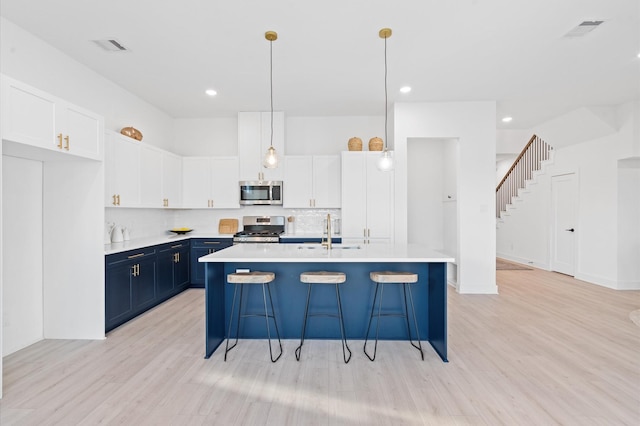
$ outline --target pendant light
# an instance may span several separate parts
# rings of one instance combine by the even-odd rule
[[[382,154],[377,162],[378,169],[382,171],[392,171],[394,167],[394,162],[392,152],[388,150],[387,139],[388,141],[388,107],[387,84],[387,40],[392,34],[392,30],[389,28],[384,28],[379,31],[379,37],[384,39],[384,82],[385,104],[385,129],[384,148]]]
[[[270,169],[277,168],[278,164],[278,159],[276,151],[273,145],[273,62],[272,47],[273,41],[277,40],[277,33],[274,31],[267,31],[265,34],[265,38],[269,41],[270,47],[270,145],[264,158],[263,166]]]

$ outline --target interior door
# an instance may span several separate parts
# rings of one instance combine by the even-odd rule
[[[573,276],[575,268],[575,251],[577,228],[578,209],[577,184],[575,174],[570,174],[553,176],[551,181],[552,191],[552,209],[551,270]]]

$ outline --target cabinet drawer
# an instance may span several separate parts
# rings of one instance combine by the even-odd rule
[[[191,248],[210,248],[218,250],[229,247],[233,244],[232,238],[215,238],[211,239],[191,239]]]
[[[105,263],[107,267],[117,265],[122,262],[126,262],[147,257],[152,256],[156,254],[156,246],[152,246],[150,247],[146,247],[135,250],[132,250],[105,256]]]
[[[181,241],[176,241],[172,243],[162,244],[164,245],[157,246],[157,249],[158,253],[164,253],[162,252],[181,250],[188,249],[190,248],[190,244],[189,240],[183,240]]]

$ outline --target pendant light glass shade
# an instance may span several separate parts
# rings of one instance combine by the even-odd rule
[[[394,169],[394,165],[393,152],[385,148],[382,153],[377,162],[377,168],[382,171],[391,171]]]
[[[387,146],[388,134],[388,128],[387,124],[388,120],[388,107],[387,84],[387,38],[391,37],[392,31],[390,28],[384,28],[379,31],[379,37],[384,39],[384,82],[385,104],[385,128],[384,149],[377,162],[377,168],[382,171],[392,171],[394,168],[394,161],[392,151],[389,151]]]
[[[263,165],[266,168],[277,168],[278,164],[278,159],[276,151],[274,147],[270,146],[268,149],[266,154],[264,158]]]
[[[266,168],[273,169],[278,167],[278,159],[276,151],[273,145],[273,62],[272,47],[273,41],[277,40],[277,33],[274,31],[267,31],[265,34],[265,38],[269,41],[270,45],[270,124],[270,145],[264,158],[263,165]]]

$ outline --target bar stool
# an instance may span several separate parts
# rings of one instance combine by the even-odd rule
[[[275,274],[272,272],[266,272],[254,271],[250,272],[233,273],[227,275],[227,282],[235,285],[230,317],[229,320],[229,328],[227,338],[224,361],[227,359],[227,353],[237,345],[240,325],[240,318],[251,317],[264,317],[266,321],[266,326],[269,345],[270,357],[272,362],[276,362],[282,355],[283,351],[273,305],[269,283],[275,279]],[[263,299],[265,312],[252,314],[241,314],[243,294],[245,285],[253,285],[256,284],[262,284]],[[235,343],[229,348],[229,341],[231,333],[236,296],[238,288],[240,286],[240,298],[238,306],[237,323]],[[273,319],[280,349],[280,354],[274,359],[273,355],[269,323],[269,318]],[[269,300],[271,307],[271,314],[268,313],[266,293],[268,292]]]
[[[367,329],[364,346],[364,351],[366,355],[371,361],[375,360],[377,349],[379,326],[381,316],[403,317],[406,319],[407,331],[411,345],[420,351],[422,360],[424,360],[424,355],[421,344],[412,293],[410,284],[418,282],[418,274],[409,272],[395,271],[383,271],[381,272],[370,272],[370,278],[376,285],[371,314]],[[384,284],[402,284],[403,290],[404,309],[403,313],[381,313]],[[376,300],[378,296],[378,289],[380,289],[380,298],[378,304],[376,335],[373,357],[367,353],[367,343],[372,320],[374,316]],[[417,336],[417,346],[412,339],[408,314],[407,299],[407,290],[408,290]]]
[[[305,272],[300,275],[300,282],[308,284],[308,290],[300,344],[295,351],[296,359],[300,361],[301,350],[304,343],[308,316],[317,316],[336,317],[339,319],[342,344],[343,358],[345,363],[348,363],[351,358],[352,353],[348,346],[346,339],[343,318],[339,285],[346,281],[346,274],[341,272],[313,271],[311,272]],[[311,289],[314,284],[335,284],[338,313],[309,313],[309,306],[311,293]]]

